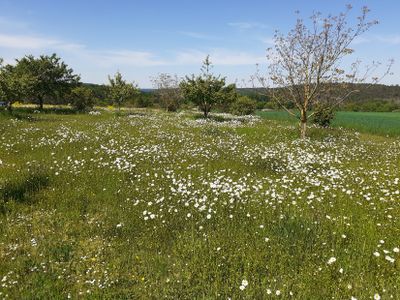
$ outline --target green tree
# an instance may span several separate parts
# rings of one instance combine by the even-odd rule
[[[109,81],[108,94],[112,101],[118,106],[119,111],[121,106],[127,99],[131,98],[140,93],[139,89],[136,83],[132,82],[131,84],[124,80],[120,72],[117,72],[114,77],[108,76]]]
[[[257,107],[257,102],[247,96],[239,96],[237,100],[231,105],[231,113],[237,115],[249,115],[254,113]]]
[[[70,90],[78,84],[80,79],[80,76],[73,73],[73,69],[68,67],[55,53],[50,56],[46,55],[42,55],[36,59],[33,55],[26,56],[19,60],[17,60],[16,69],[18,74],[23,74],[29,78],[29,87],[27,91],[26,97],[38,101],[39,108],[43,109],[44,100],[49,97],[60,98],[68,94]]]
[[[207,118],[210,111],[215,105],[221,104],[231,99],[227,96],[233,91],[233,86],[225,86],[225,77],[215,76],[211,73],[212,64],[209,56],[207,56],[201,69],[201,74],[197,76],[193,75],[190,77],[186,75],[185,79],[179,84],[185,99],[191,101],[203,111],[205,119]]]
[[[8,64],[3,66],[3,61],[4,60],[0,59],[0,100],[6,102],[7,106],[7,110],[12,111],[12,104],[16,101],[21,99],[27,91],[30,84],[30,77],[25,74],[19,74],[14,66]]]
[[[71,92],[68,98],[73,108],[79,111],[84,111],[93,108],[95,101],[96,97],[94,93],[90,88],[82,86],[80,86],[71,90]]]

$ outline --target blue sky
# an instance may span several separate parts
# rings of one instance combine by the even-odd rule
[[[266,66],[265,49],[270,47],[275,28],[285,33],[293,27],[296,18],[294,11],[299,10],[304,17],[308,17],[313,11],[336,14],[343,10],[347,2],[354,6],[352,15],[353,20],[365,4],[371,9],[370,18],[379,20],[380,24],[374,27],[352,46],[355,50],[354,59],[359,58],[366,62],[376,60],[385,62],[389,58],[395,58],[394,75],[385,79],[384,83],[395,84],[400,83],[400,1],[391,0],[371,1],[325,1],[321,0],[297,1],[292,0],[268,1],[204,0],[200,1],[182,0],[91,1],[77,0],[30,0],[0,0],[0,56],[9,62],[26,54],[49,54],[56,52],[82,77],[83,82],[106,83],[108,74],[112,74],[119,70],[127,79],[136,81],[142,88],[151,87],[150,77],[160,72],[176,73],[180,76],[198,72],[202,61],[207,54],[211,54],[211,59],[215,66],[214,71],[227,77],[231,83],[236,79],[248,79],[254,72],[256,63]]]

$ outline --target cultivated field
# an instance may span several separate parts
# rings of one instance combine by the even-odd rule
[[[332,125],[337,128],[340,127],[354,129],[360,132],[388,136],[400,136],[400,112],[337,112]],[[266,119],[286,121],[294,124],[296,120],[283,111],[268,111],[264,112],[260,112],[259,115]]]
[[[191,113],[169,114],[154,112],[125,112],[121,115],[105,111],[91,115],[22,114],[11,117],[5,114],[0,117],[0,298],[21,299],[31,298],[186,299],[372,299],[398,299],[400,292],[400,138],[360,134],[346,129],[310,129],[310,140],[298,140],[297,126],[284,121],[253,117],[234,117],[220,115],[211,120],[199,119]]]

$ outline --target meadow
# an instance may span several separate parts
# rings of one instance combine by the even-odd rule
[[[332,126],[338,128],[342,127],[356,130],[363,133],[368,133],[377,135],[398,136],[400,135],[400,112],[358,112],[338,111],[333,121]],[[261,117],[272,120],[281,120],[293,124],[297,122],[295,118],[292,117],[283,111],[263,111],[258,113]]]
[[[48,299],[380,299],[398,299],[400,292],[400,139],[395,133],[400,131],[397,118],[390,126],[392,131],[375,135],[364,127],[373,126],[367,118],[360,132],[343,128],[351,122],[359,124],[351,113],[340,113],[335,129],[310,128],[310,137],[305,140],[298,139],[297,126],[289,121],[255,116],[237,117],[220,113],[205,121],[192,112],[170,113],[134,110],[118,113],[103,110],[86,114],[31,113],[26,111],[0,115],[0,298],[9,299],[43,298]]]

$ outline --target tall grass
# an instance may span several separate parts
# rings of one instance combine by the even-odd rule
[[[116,114],[102,111],[101,115],[57,114],[34,114],[27,118],[18,118],[5,114],[0,117],[0,202],[3,208],[0,214],[0,298],[21,299],[165,299],[352,299],[371,299],[376,294],[385,299],[396,298],[400,293],[400,229],[399,175],[400,155],[400,142],[398,138],[381,137],[379,141],[361,139],[351,131],[311,129],[311,140],[301,141],[297,140],[297,128],[291,122],[219,115],[209,120],[198,119],[190,113],[174,114],[150,112]]]

